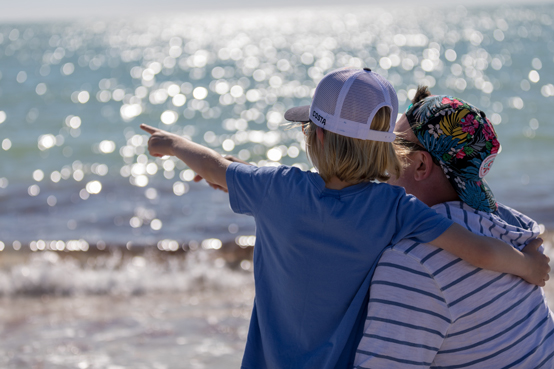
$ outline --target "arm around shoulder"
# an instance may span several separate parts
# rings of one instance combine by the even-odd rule
[[[508,244],[494,238],[477,235],[457,224],[454,224],[441,235],[429,243],[448,251],[475,266],[485,269],[519,276],[528,282],[535,285],[544,286],[545,282],[549,278],[548,274],[550,270],[548,257],[540,253],[538,249],[542,243],[542,239],[536,239],[530,242],[522,252]]]

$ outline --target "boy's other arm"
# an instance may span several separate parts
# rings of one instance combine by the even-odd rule
[[[194,171],[204,178],[209,182],[226,189],[227,188],[226,177],[226,170],[231,162],[213,150],[166,131],[143,124],[139,127],[151,135],[148,142],[148,148],[149,152],[152,156],[161,157],[166,155],[175,156],[184,162]]]
[[[538,238],[532,241],[524,248],[522,252],[511,246],[499,240],[490,237],[480,236],[473,233],[458,224],[454,223],[441,235],[434,240],[430,244],[448,251],[466,261],[478,267],[494,271],[516,275],[522,278],[528,282],[540,286],[544,286],[549,277],[548,273],[550,272],[549,262],[549,258],[538,250],[542,243],[542,239]]]

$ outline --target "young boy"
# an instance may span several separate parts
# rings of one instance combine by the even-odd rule
[[[534,283],[541,283],[548,267],[543,256],[536,253],[525,255],[499,241],[477,236],[439,215],[400,188],[372,181],[385,179],[401,170],[400,162],[392,145],[394,124],[398,109],[395,91],[388,81],[369,70],[342,69],[327,74],[317,86],[311,106],[291,109],[284,115],[287,120],[304,122],[308,155],[320,173],[305,172],[293,167],[256,167],[228,161],[214,151],[164,131],[144,125],[143,129],[152,135],[149,141],[149,151],[153,156],[175,155],[210,183],[228,189],[232,208],[235,212],[254,216],[256,224],[256,242],[254,254],[254,270],[256,295],[242,368],[249,369],[278,368],[346,368],[352,365],[356,347],[362,332],[369,284],[375,264],[383,250],[405,238],[442,247],[477,266],[519,275]]]

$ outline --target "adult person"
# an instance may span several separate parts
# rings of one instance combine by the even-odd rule
[[[529,284],[517,277],[475,268],[447,252],[428,245],[404,240],[385,252],[378,263],[371,285],[367,319],[355,361],[355,368],[554,368],[554,320],[541,288]],[[498,238],[520,249],[540,233],[537,223],[528,217],[495,201],[491,190],[482,178],[488,171],[499,149],[496,133],[483,112],[462,100],[446,96],[432,96],[428,90],[420,87],[410,107],[396,125],[395,133],[403,138],[397,140],[407,151],[407,166],[401,176],[388,182],[402,187],[432,208],[475,233]]]

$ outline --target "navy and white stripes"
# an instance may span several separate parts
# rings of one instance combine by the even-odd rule
[[[528,284],[517,277],[476,268],[447,252],[425,244],[403,241],[383,254],[372,281],[368,313],[364,333],[357,352],[355,364],[357,368],[554,368],[554,318],[546,303],[542,289]],[[540,235],[538,225],[526,216],[502,205],[496,215],[479,212],[460,202],[451,202],[434,207],[437,211],[476,233],[497,238],[521,249],[530,240]]]

